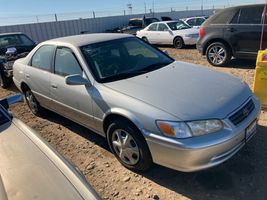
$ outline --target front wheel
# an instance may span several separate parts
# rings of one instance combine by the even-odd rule
[[[146,42],[147,43],[149,43],[148,39],[146,38],[148,37],[142,37],[142,40]]]
[[[126,120],[121,119],[117,119],[112,122],[109,127],[107,133],[107,137],[110,148],[120,163],[127,168],[132,170],[139,171],[144,171],[148,169],[152,166],[152,158],[149,149],[145,140],[138,129],[132,125]]]
[[[206,54],[207,59],[210,64],[214,66],[222,66],[228,63],[230,60],[232,56],[231,52],[230,52],[229,48],[226,47],[223,43],[219,42],[215,42],[215,43],[210,44],[207,49]]]
[[[7,89],[10,85],[12,80],[11,79],[11,78],[6,77],[3,70],[1,68],[0,73],[0,86],[5,89],[6,87]]]

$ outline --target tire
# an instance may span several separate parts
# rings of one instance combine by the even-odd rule
[[[2,64],[0,67],[1,67],[0,72],[0,86],[5,89],[9,87],[11,83],[11,79],[6,77],[2,68]]]
[[[209,63],[214,66],[222,66],[227,64],[231,60],[232,54],[229,48],[222,43],[220,42],[216,42],[209,45],[206,51],[206,57]]]
[[[142,37],[142,40],[146,42],[147,43],[149,43],[148,39],[146,37]]]
[[[41,107],[39,103],[35,97],[34,96],[32,92],[28,87],[24,92],[24,96],[27,104],[29,108],[34,115],[39,116],[42,114],[43,114],[43,107]]]
[[[173,42],[173,46],[177,49],[182,49],[184,46],[184,42],[182,38],[180,37],[176,37]]]
[[[109,146],[111,150],[120,163],[127,168],[134,171],[145,171],[149,169],[153,164],[151,155],[148,147],[143,136],[138,129],[126,120],[122,119],[115,119],[110,125],[107,131],[107,138]]]

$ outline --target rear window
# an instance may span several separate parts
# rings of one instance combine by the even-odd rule
[[[209,21],[209,24],[228,24],[231,20],[235,14],[236,13],[236,9],[225,9],[221,11],[220,11],[211,17]]]
[[[240,12],[239,23],[240,24],[261,24],[262,15],[263,11],[263,6],[259,7],[250,7],[242,8]]]

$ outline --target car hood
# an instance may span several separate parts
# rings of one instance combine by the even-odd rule
[[[184,29],[180,30],[172,31],[176,34],[181,34],[179,35],[190,34],[199,34],[199,29],[193,27],[193,28]]]
[[[222,73],[200,66],[182,62],[173,62],[172,64],[157,70],[141,75],[123,80],[107,83],[105,85],[110,88],[119,92],[137,99],[151,105],[176,117],[180,120],[188,121],[189,120],[212,119],[222,119],[224,118],[248,99],[252,94],[248,87],[238,79],[232,76]]]

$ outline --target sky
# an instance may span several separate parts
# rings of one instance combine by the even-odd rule
[[[200,9],[203,1],[203,8],[221,7],[241,4],[262,3],[265,1],[263,0],[196,0],[129,0],[41,0],[0,0],[0,20],[9,20],[17,18],[36,18],[37,21],[42,19],[42,15],[46,15],[63,14],[69,13],[71,18],[71,13],[88,12],[92,13],[94,11],[96,14],[96,16],[111,15],[117,13],[123,14],[124,9],[127,15],[131,11],[127,8],[127,4],[131,3],[133,8],[132,13],[141,13],[145,11],[145,6],[147,13],[151,9],[153,9],[153,1],[154,3],[154,8],[155,12],[164,11],[176,10],[195,9]]]
[[[145,2],[147,7],[152,7],[153,0],[134,0],[136,1],[128,0],[66,0],[6,0],[0,0],[0,17],[18,16],[29,15],[39,15],[57,13],[79,12],[95,10],[97,11],[106,10],[120,10],[127,9],[127,4],[132,2],[133,9],[144,9]],[[190,8],[190,5],[197,4],[201,5],[201,2],[203,1],[204,6],[236,4],[245,3],[260,3],[265,1],[263,0],[208,0],[185,0],[181,1],[177,0],[154,0],[155,7],[180,6],[186,7],[188,5]]]

